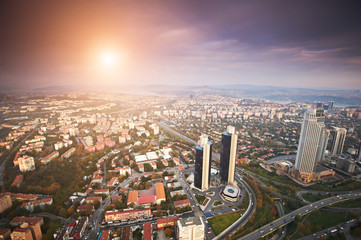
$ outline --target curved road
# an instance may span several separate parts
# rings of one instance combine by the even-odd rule
[[[271,233],[277,229],[284,226],[289,223],[293,221],[297,215],[305,215],[315,210],[325,207],[334,203],[343,201],[351,199],[361,198],[361,192],[354,192],[346,194],[339,195],[328,198],[309,204],[294,211],[260,228],[245,236],[239,239],[250,240],[254,240],[259,239]]]

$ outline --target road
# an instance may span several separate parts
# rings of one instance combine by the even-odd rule
[[[251,216],[254,214],[256,207],[256,198],[254,193],[250,186],[242,179],[239,177],[239,173],[235,175],[236,180],[242,184],[245,188],[249,196],[249,205],[245,213],[236,221],[230,226],[214,238],[216,240],[221,239],[225,239],[226,236],[229,235],[235,231],[240,227],[246,224]]]
[[[345,222],[329,228],[318,232],[308,236],[301,238],[301,240],[314,240],[319,238],[322,236],[324,237],[329,236],[333,234],[335,234],[339,232],[344,232],[346,236],[347,239],[356,239],[351,236],[350,236],[349,232],[351,227],[355,225],[359,221],[361,221],[361,218],[357,218],[359,219],[353,219],[349,221]]]
[[[281,201],[279,199],[275,199],[275,204],[278,210],[279,216],[281,217],[285,215],[284,208]],[[280,240],[284,238],[286,234],[286,232],[287,226],[283,226],[282,229],[282,231],[275,236],[274,240]]]
[[[195,145],[199,145],[198,144],[197,142],[182,134],[176,131],[171,128],[166,124],[163,122],[157,122],[157,124],[165,130],[173,134],[186,141]],[[218,153],[212,152],[212,157],[216,160],[220,160],[220,155]]]
[[[259,239],[271,233],[277,229],[286,225],[294,220],[297,215],[305,215],[315,210],[325,207],[334,203],[343,201],[351,199],[361,198],[361,192],[355,192],[351,193],[345,194],[335,196],[328,198],[309,204],[294,211],[260,228],[245,236],[239,239],[250,240]]]

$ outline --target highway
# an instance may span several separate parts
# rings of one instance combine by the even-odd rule
[[[277,229],[284,226],[293,221],[297,215],[303,216],[313,211],[327,206],[335,203],[351,199],[361,198],[361,192],[351,192],[353,193],[344,194],[335,196],[328,198],[309,204],[281,217],[274,221],[260,228],[245,236],[239,239],[250,240],[254,240],[259,239],[271,233]]]
[[[279,200],[281,199],[274,199],[275,204],[278,210],[279,216],[281,217],[285,215],[284,210],[284,208],[281,201]],[[286,232],[287,226],[283,226],[282,229],[283,230],[279,233],[278,234],[274,239],[276,240],[280,240],[284,238],[286,234]]]

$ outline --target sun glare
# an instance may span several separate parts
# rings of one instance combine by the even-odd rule
[[[117,55],[113,52],[104,52],[103,54],[102,52],[101,58],[102,59],[100,59],[103,66],[108,67],[112,67],[116,65],[118,58],[117,60]]]

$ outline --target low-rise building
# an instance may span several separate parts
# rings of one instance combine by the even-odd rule
[[[0,228],[0,240],[6,240],[10,238],[11,230],[8,228]]]
[[[119,177],[113,177],[107,184],[108,187],[114,187],[119,183],[118,178]]]
[[[2,213],[8,209],[12,207],[12,201],[10,195],[11,194],[5,193],[1,193],[0,196],[0,213]]]
[[[145,222],[143,226],[144,232],[144,240],[151,240],[153,239],[152,230],[152,224],[150,222],[146,222],[146,224]]]
[[[173,217],[169,217],[165,218],[157,219],[157,229],[162,229],[169,226],[174,226],[179,219],[178,215]]]
[[[149,218],[152,216],[151,209],[152,208],[144,208],[142,209],[136,209],[130,210],[118,211],[106,212],[104,218],[105,216],[105,221],[109,223],[111,222],[118,221],[134,219],[145,218]]]
[[[101,204],[102,200],[102,197],[87,197],[85,202],[87,203],[85,204],[95,204],[96,202],[100,202]]]
[[[11,187],[20,187],[21,183],[22,185],[23,180],[23,176],[24,175],[20,174],[16,176],[12,184],[11,183]]]
[[[47,164],[48,163],[53,159],[59,156],[59,152],[57,151],[55,151],[53,152],[41,160],[42,165],[43,164]]]
[[[156,203],[159,204],[163,201],[166,201],[165,191],[164,190],[164,184],[162,182],[158,182],[155,184],[156,194]]]
[[[177,208],[183,208],[189,206],[190,206],[190,202],[189,199],[183,199],[185,200],[174,201],[174,207]]]
[[[40,207],[42,210],[46,205],[50,206],[53,202],[53,200],[50,196],[50,198],[46,198],[33,201],[30,202],[26,202],[21,205],[21,208],[24,208],[29,211],[33,211],[35,207]]]
[[[138,195],[138,191],[129,191],[128,196],[127,202],[128,206],[129,204],[133,204],[137,205]]]

